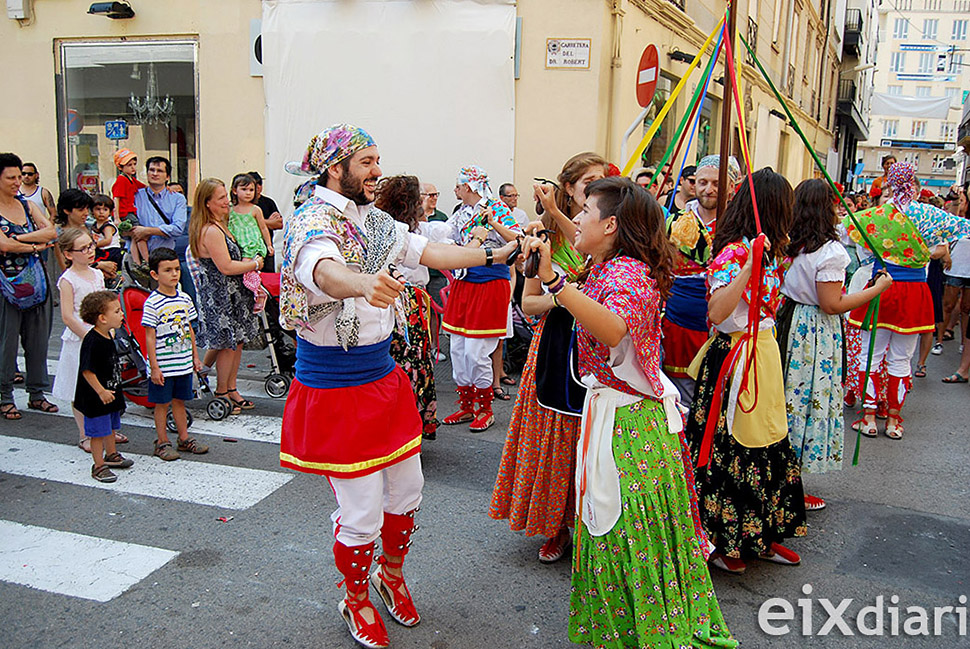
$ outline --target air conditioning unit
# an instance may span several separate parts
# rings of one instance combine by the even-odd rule
[[[25,20],[30,18],[32,6],[32,0],[6,0],[8,19]]]

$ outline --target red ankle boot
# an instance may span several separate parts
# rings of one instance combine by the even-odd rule
[[[348,547],[337,541],[333,547],[336,567],[345,578],[337,585],[346,585],[347,595],[338,605],[338,611],[344,619],[353,638],[362,645],[374,649],[381,649],[389,646],[389,638],[382,619],[368,597],[368,575],[373,559],[374,542],[361,546]],[[368,623],[360,613],[366,609],[371,609],[374,622]]]
[[[442,423],[446,425],[453,425],[465,422],[469,422],[475,419],[474,399],[475,389],[473,386],[458,386],[456,390],[459,396],[458,402],[459,410],[451,415],[443,419]]]
[[[494,424],[494,415],[492,409],[492,402],[494,395],[491,386],[483,388],[473,388],[475,391],[475,399],[478,409],[472,422],[469,427],[472,432],[481,432],[486,430]]]
[[[379,568],[369,577],[393,619],[404,626],[412,627],[420,623],[420,617],[416,610],[412,597],[403,578],[390,574],[385,567],[400,568],[411,544],[410,537],[417,528],[414,524],[415,509],[405,514],[394,514],[384,513],[384,522],[381,530],[382,556],[378,558]]]

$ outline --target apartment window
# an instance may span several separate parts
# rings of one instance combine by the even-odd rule
[[[928,86],[918,86],[916,89],[916,97],[931,97],[931,88]]]
[[[893,39],[908,39],[908,31],[909,23],[907,19],[903,18],[894,18]]]
[[[940,135],[942,139],[948,142],[955,140],[955,136],[956,126],[954,122],[942,122],[940,129]]]
[[[953,40],[966,40],[968,31],[968,19],[961,19],[959,20],[954,20],[953,26],[952,37]]]
[[[945,96],[951,99],[951,106],[954,102],[954,99],[958,99],[960,92],[959,88],[949,87],[945,89]]]
[[[923,40],[936,40],[938,33],[939,19],[924,19],[923,24]]]
[[[899,121],[897,118],[892,120],[883,120],[883,136],[889,138],[896,137],[898,131]]]
[[[924,0],[923,4],[925,11],[939,11],[941,4],[941,0]]]
[[[914,120],[912,126],[911,135],[913,139],[921,138],[925,138],[926,134],[927,126],[927,120]]]
[[[935,52],[920,52],[918,71],[920,73],[930,73],[934,72],[936,68],[937,56]]]
[[[898,73],[903,72],[905,68],[905,52],[891,52],[890,71]]]
[[[898,0],[895,5],[897,10],[901,12],[906,11],[912,11],[912,0]]]
[[[964,53],[951,53],[950,58],[950,63],[948,72],[951,74],[959,74],[963,71],[964,63]]]
[[[954,8],[955,12],[966,12],[970,11],[970,0],[955,0],[954,4]]]
[[[902,95],[902,85],[889,85],[886,92],[890,95],[898,96]]]
[[[783,4],[782,0],[774,0],[774,7],[772,31],[772,42],[775,44],[779,43],[781,26],[783,22],[782,13]]]

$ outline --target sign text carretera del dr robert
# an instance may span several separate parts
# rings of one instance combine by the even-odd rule
[[[591,39],[578,39],[548,38],[546,52],[546,69],[590,69]]]

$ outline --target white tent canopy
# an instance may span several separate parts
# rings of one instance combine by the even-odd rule
[[[475,163],[488,171],[493,188],[512,179],[514,144],[514,62],[515,6],[513,0],[363,0],[352,2],[337,0],[263,0],[262,43],[266,111],[267,181],[285,214],[292,212],[292,190],[305,179],[287,174],[282,167],[289,160],[300,160],[310,137],[330,125],[347,121],[365,129],[377,140],[384,174],[409,173],[436,184],[441,193],[440,208],[447,213],[455,201],[451,193],[459,167]]]

